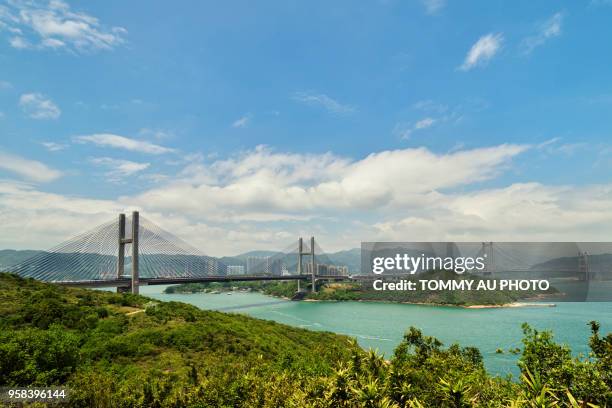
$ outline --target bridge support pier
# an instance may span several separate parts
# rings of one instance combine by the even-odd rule
[[[118,248],[117,275],[117,279],[121,279],[124,273],[125,261],[125,244],[126,246],[125,237],[125,219],[126,221],[125,214],[121,213],[123,214],[119,214],[118,227]],[[125,292],[124,288],[117,287],[117,293]]]
[[[311,289],[313,293],[316,293],[316,273],[315,250],[315,242],[314,237],[310,237],[310,250],[305,252],[303,248],[303,239],[300,237],[298,241],[298,253],[297,272],[298,276],[302,274],[303,266],[303,255],[310,255],[311,257],[310,265],[311,279]],[[298,279],[298,292],[300,289],[300,282]]]
[[[302,264],[303,244],[303,239],[300,237],[298,240],[298,250],[297,255],[298,253],[297,268],[297,274],[300,275],[302,274]]]
[[[132,229],[130,238],[126,238],[126,219],[125,214],[119,214],[118,235],[118,250],[117,273],[117,279],[121,279],[124,275],[125,263],[125,244],[132,244],[131,264],[131,285],[129,289],[120,287],[117,288],[117,292],[120,293],[130,291],[135,294],[139,293],[139,224],[139,214],[137,210],[132,213]]]
[[[311,255],[311,276],[312,288],[312,292],[315,293],[317,292],[316,287],[316,272],[315,251],[315,241],[314,236],[312,236],[310,242],[311,240],[311,249],[310,247]]]
[[[132,275],[131,290],[133,294],[139,294],[139,214],[136,210],[132,214]]]
[[[493,246],[493,242],[482,242],[481,250],[483,255],[486,259],[485,264],[485,269],[483,275],[488,276],[492,276],[495,271],[494,250]]]
[[[579,252],[578,258],[579,280],[584,281],[590,281],[591,278],[590,273],[588,254],[586,251],[584,252]]]

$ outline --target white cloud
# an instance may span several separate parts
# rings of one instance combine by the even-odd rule
[[[150,190],[130,199],[130,203],[160,211],[180,212],[195,215],[204,213],[217,220],[229,220],[239,216],[241,220],[261,218],[262,214],[274,215],[278,219],[290,219],[296,215],[313,213],[375,209],[400,207],[434,191],[458,187],[494,177],[516,155],[525,150],[525,146],[502,145],[494,147],[470,150],[443,155],[437,155],[424,148],[377,152],[356,161],[330,154],[308,155],[276,153],[264,147],[245,153],[239,157],[217,161],[207,165],[202,163],[188,166],[179,178],[160,187]]]
[[[432,100],[420,100],[413,104],[412,107],[419,110],[426,112],[432,112],[440,114],[445,113],[449,109],[448,105],[438,103]]]
[[[140,137],[151,137],[159,141],[164,140],[171,139],[175,137],[174,133],[172,131],[160,129],[141,128],[138,133]]]
[[[406,123],[401,122],[396,124],[392,130],[392,134],[396,137],[402,140],[408,140],[412,134],[413,130],[413,125]]]
[[[588,143],[583,142],[565,143],[561,143],[562,138],[558,137],[554,137],[536,145],[536,149],[537,148],[548,154],[562,154],[568,156],[572,156],[578,151],[587,149],[594,146],[590,146]],[[600,154],[605,153],[605,149],[598,148],[598,151]]]
[[[549,38],[559,36],[561,33],[561,27],[563,15],[559,12],[554,15],[546,22],[542,28],[542,34],[545,38]]]
[[[392,134],[401,139],[405,140],[409,139],[411,135],[415,132],[419,131],[424,130],[434,125],[438,120],[430,117],[426,117],[418,121],[413,125],[405,123],[399,123],[395,125]]]
[[[503,35],[500,33],[496,34],[490,33],[479,38],[477,42],[473,45],[467,54],[463,63],[460,67],[460,69],[466,71],[478,66],[482,66],[492,59],[501,48],[503,40]]]
[[[116,219],[118,212],[129,213],[134,210],[140,210],[143,216],[191,244],[205,253],[213,255],[232,255],[254,249],[283,248],[296,239],[297,232],[244,224],[219,226],[197,218],[183,216],[176,214],[160,213],[112,200],[90,199],[50,193],[37,190],[28,185],[0,180],[0,222],[2,234],[0,234],[0,248],[39,249],[47,249],[99,225]]]
[[[146,169],[150,166],[150,163],[142,163],[125,160],[115,159],[107,157],[99,157],[95,158],[91,158],[90,162],[95,165],[101,166],[110,169],[104,174],[110,182],[119,182],[126,177],[133,175]]]
[[[536,48],[544,44],[551,39],[560,36],[562,32],[563,14],[560,12],[557,12],[540,26],[537,34],[524,39],[521,45],[525,53],[528,54],[532,52]]]
[[[320,106],[324,108],[328,111],[335,114],[349,114],[354,113],[356,109],[352,106],[341,103],[324,94],[321,94],[309,92],[297,92],[291,97],[294,101],[314,106]]]
[[[583,150],[589,147],[589,144],[584,142],[580,142],[576,143],[567,143],[559,145],[556,149],[557,152],[570,156],[574,154],[578,151]]]
[[[460,241],[566,241],[570,242],[608,240],[607,235],[612,225],[612,215],[608,211],[612,202],[612,185],[574,186],[547,186],[537,183],[520,183],[501,188],[462,194],[439,195],[427,205],[427,211],[413,211],[412,215],[394,220],[377,223],[372,231],[374,240],[435,241],[455,240]]]
[[[541,149],[547,148],[547,147],[555,144],[561,140],[561,138],[559,137],[554,137],[540,143],[536,145],[536,148]]]
[[[249,114],[247,114],[238,119],[232,123],[232,127],[237,128],[244,128],[248,126],[251,119],[251,115]]]
[[[9,40],[9,44],[14,48],[19,49],[25,49],[31,47],[30,43],[23,38],[21,37],[13,37]]]
[[[138,152],[152,154],[161,154],[173,152],[175,150],[145,141],[133,139],[118,135],[110,134],[93,134],[91,135],[74,136],[73,140],[79,143],[92,143],[99,146],[115,148]]]
[[[40,93],[28,93],[26,94],[22,94],[19,100],[19,105],[25,114],[34,119],[57,119],[61,114],[60,108],[50,99]]]
[[[22,157],[6,153],[0,151],[0,169],[14,173],[29,180],[37,182],[50,182],[62,176],[60,171],[53,169],[38,161],[26,159]]]
[[[188,164],[179,175],[139,194],[108,200],[90,200],[41,192],[31,188],[12,184],[3,190],[0,182],[0,221],[4,222],[2,230],[17,234],[9,243],[0,236],[0,244],[36,247],[58,243],[61,237],[79,233],[96,223],[114,219],[118,210],[140,208],[146,217],[157,221],[160,225],[213,255],[230,254],[255,248],[285,248],[300,233],[314,233],[329,245],[344,247],[357,244],[360,239],[367,239],[373,228],[353,230],[355,221],[370,217],[380,221],[390,215],[400,216],[435,201],[447,191],[494,177],[508,166],[511,159],[525,150],[527,146],[501,145],[494,147],[462,151],[451,154],[437,154],[423,148],[377,152],[357,160],[330,154],[300,154],[276,152],[264,146],[227,158],[207,162],[203,159]],[[343,218],[343,230],[330,234],[325,224],[337,217]],[[29,219],[33,225],[19,228],[18,220]],[[100,165],[113,165],[111,161],[102,158]],[[65,223],[72,221],[69,229]]]
[[[4,187],[0,182],[0,222],[3,232],[0,236],[0,247],[46,248],[100,223],[114,219],[119,211],[141,210],[144,216],[211,255],[234,254],[255,248],[280,249],[287,247],[304,230],[314,232],[321,246],[326,249],[357,246],[360,240],[400,240],[404,241],[443,240],[479,241],[483,239],[497,241],[560,241],[578,241],[607,240],[612,223],[612,215],[608,210],[612,204],[612,185],[551,187],[536,183],[514,184],[504,188],[453,195],[438,194],[432,197],[420,208],[413,206],[402,212],[393,211],[392,216],[378,215],[379,221],[369,225],[347,222],[342,230],[331,234],[317,230],[312,220],[297,227],[290,225],[276,228],[271,220],[262,219],[262,223],[254,225],[243,222],[216,224],[199,217],[178,215],[170,212],[160,213],[147,208],[134,207],[125,201],[93,200],[46,193],[21,186]]]
[[[111,200],[96,200],[49,193],[37,190],[30,185],[0,180],[0,223],[1,227],[0,242],[0,248],[47,249],[54,246],[63,241],[103,223],[116,218],[116,214],[124,209]]]
[[[446,0],[421,0],[422,3],[425,8],[426,12],[426,13],[431,15],[435,14],[443,8],[444,8],[446,4]]]
[[[488,101],[481,98],[467,98],[457,104],[449,105],[430,100],[422,100],[417,102],[412,105],[413,109],[420,111],[426,114],[431,118],[431,115],[435,115],[434,124],[445,123],[456,124],[468,116],[481,112],[489,107],[490,103]]]
[[[519,183],[488,189],[479,188],[478,182],[493,178],[507,169],[513,159],[529,147],[505,144],[492,147],[462,150],[446,154],[435,153],[423,148],[376,152],[357,160],[332,154],[299,154],[276,152],[263,146],[234,156],[209,162],[194,159],[178,176],[140,194],[109,200],[97,200],[44,192],[26,184],[0,181],[0,247],[46,248],[101,223],[115,219],[118,212],[138,209],[147,218],[211,255],[229,255],[252,249],[282,249],[291,244],[299,234],[314,234],[323,248],[332,250],[358,246],[360,240],[438,241],[442,240],[545,241],[579,241],[608,240],[612,222],[612,185],[574,186],[548,186],[537,183]],[[551,141],[540,148],[546,148],[555,143]]]
[[[63,150],[67,148],[68,146],[69,145],[60,143],[52,142],[42,142],[41,144],[49,151],[54,152]]]
[[[428,117],[418,121],[415,125],[415,129],[422,130],[420,129],[425,129],[431,127],[436,121],[435,119]]]
[[[0,83],[0,90],[4,90],[13,88],[11,83],[7,81],[1,80]]]
[[[22,49],[65,49],[78,52],[90,52],[100,50],[110,50],[124,43],[124,37],[128,31],[121,27],[107,27],[101,24],[97,18],[86,13],[73,11],[68,4],[60,0],[51,0],[47,2],[19,0],[11,1],[0,10],[0,30],[8,31],[12,36],[8,43],[15,48]]]
[[[159,183],[163,182],[168,181],[170,177],[168,175],[164,174],[156,173],[151,174],[142,175],[141,177],[142,179],[147,180],[153,183]]]

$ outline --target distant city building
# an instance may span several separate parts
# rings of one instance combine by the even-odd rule
[[[269,264],[269,273],[274,276],[282,276],[284,264],[283,263],[280,259],[272,260]]]
[[[343,265],[316,264],[316,275],[323,276],[348,276],[349,274],[347,266]],[[307,262],[304,266],[304,270],[306,274],[312,274],[312,264]]]
[[[251,275],[258,274],[270,274],[270,257],[259,257],[251,256],[247,258],[247,274]]]
[[[291,274],[286,265],[284,265],[282,266],[281,275],[284,276],[290,276]]]
[[[349,273],[348,266],[344,265],[340,265],[338,266],[334,265],[330,265],[330,274],[332,275],[349,276]]]
[[[219,269],[218,262],[215,258],[209,257],[208,257],[206,261],[207,265],[207,270],[208,274],[213,275],[219,275]]]
[[[283,269],[287,270],[284,264],[281,259],[273,259],[270,257],[253,257],[247,257],[247,274],[251,275],[254,274],[261,274],[277,276],[283,276]]]
[[[244,275],[245,273],[245,267],[242,265],[228,265],[227,268],[227,275],[234,275],[232,276],[239,275]]]

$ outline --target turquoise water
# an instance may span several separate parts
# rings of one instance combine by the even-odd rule
[[[420,328],[425,334],[437,337],[447,345],[456,342],[464,346],[476,346],[481,350],[488,370],[493,373],[503,375],[508,373],[517,374],[516,362],[517,356],[508,353],[496,354],[496,348],[509,349],[521,346],[521,323],[526,322],[538,329],[552,329],[558,342],[569,344],[575,353],[588,353],[589,321],[598,320],[602,325],[602,333],[612,332],[612,303],[597,302],[589,303],[558,303],[556,307],[534,307],[487,309],[468,309],[449,307],[363,302],[293,302],[270,297],[259,293],[237,292],[214,294],[162,294],[164,286],[143,287],[140,294],[166,301],[178,301],[192,304],[203,309],[212,309],[245,314],[261,319],[272,320],[294,326],[343,334],[355,337],[362,347],[377,349],[389,357],[407,328],[413,326]]]

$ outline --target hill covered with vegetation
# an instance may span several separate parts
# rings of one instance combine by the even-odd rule
[[[359,348],[348,338],[330,333],[314,332],[248,317],[203,310],[182,303],[158,302],[139,296],[57,286],[19,278],[13,275],[0,274],[0,385],[12,386],[66,384],[74,391],[72,399],[76,406],[151,406],[154,401],[175,401],[178,405],[199,400],[206,406],[228,405],[233,406],[242,400],[256,397],[251,395],[253,379],[279,376],[285,371],[306,376],[329,375],[338,359],[346,359]]]
[[[612,405],[612,335],[600,336],[598,323],[591,322],[591,354],[586,358],[573,358],[569,348],[555,343],[551,333],[538,331],[524,324],[523,354],[518,361],[522,375],[519,381],[491,376],[485,370],[479,350],[454,344],[446,347],[438,340],[425,335],[415,328],[409,328],[392,356],[384,358],[373,351],[364,352],[351,339],[329,333],[314,332],[242,316],[202,310],[180,303],[155,301],[141,296],[59,287],[0,273],[0,386],[36,386],[65,385],[73,391],[67,406],[80,407],[385,407],[579,407]]]
[[[353,282],[321,283],[317,293],[308,292],[304,299],[339,301],[378,301],[425,304],[465,306],[482,305],[507,305],[521,300],[545,296],[558,292],[552,288],[545,292],[509,290],[474,291],[450,290],[419,290],[413,291],[395,290],[374,290],[371,283],[367,281],[362,284]],[[218,283],[190,283],[170,286],[165,289],[165,293],[192,293],[228,290],[232,288],[247,288],[260,291],[271,296],[291,298],[297,290],[297,283],[293,281],[272,281],[270,282],[240,282]],[[417,282],[420,280],[440,280],[447,281],[474,280],[474,287],[485,278],[469,274],[459,275],[451,271],[430,271],[411,276],[405,279]]]

